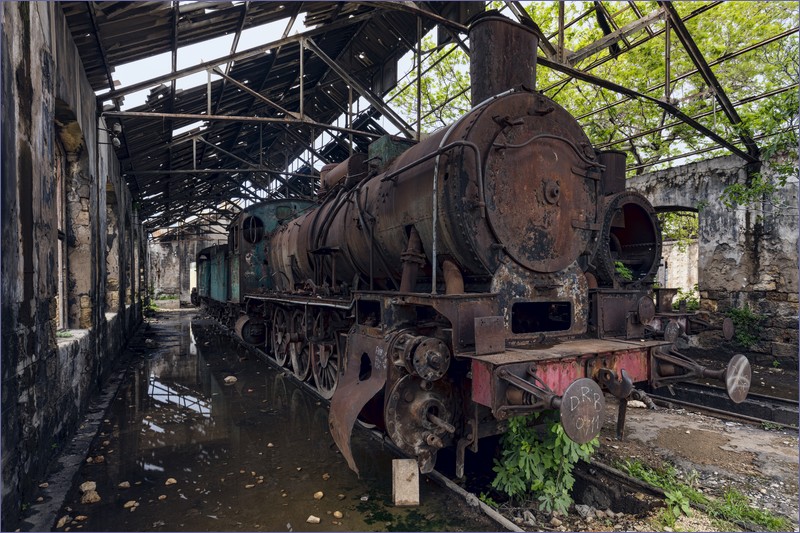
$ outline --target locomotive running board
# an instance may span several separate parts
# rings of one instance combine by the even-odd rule
[[[351,434],[357,418],[362,409],[377,393],[383,389],[387,378],[387,356],[382,346],[382,339],[352,332],[348,337],[346,350],[345,367],[331,401],[329,419],[330,432],[336,444],[352,470],[358,474],[359,472],[352,454],[351,443]],[[362,354],[360,357],[352,354]]]

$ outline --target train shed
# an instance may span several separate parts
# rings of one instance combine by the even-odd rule
[[[715,327],[680,343],[694,354],[743,352],[755,366],[796,368],[798,363],[798,56],[800,24],[796,3],[704,1],[483,2],[419,1],[269,1],[118,1],[0,2],[2,229],[2,514],[0,527],[7,532],[24,526],[27,510],[47,473],[79,430],[91,402],[118,371],[126,345],[140,329],[149,307],[191,307],[201,250],[228,244],[228,228],[247,207],[274,199],[313,204],[320,196],[326,170],[357,153],[379,159],[391,150],[420,143],[470,110],[470,53],[468,27],[485,10],[494,9],[536,35],[536,78],[524,82],[574,115],[595,149],[623,151],[625,187],[643,194],[656,210],[665,238],[656,283],[680,289],[674,306],[692,306],[714,323],[732,317],[738,333],[730,339]]]

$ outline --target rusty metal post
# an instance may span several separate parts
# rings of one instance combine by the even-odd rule
[[[421,41],[422,37],[422,24],[421,17],[417,16],[417,55],[416,59],[417,65],[417,96],[416,94],[417,102],[416,110],[417,118],[417,141],[421,140],[421,77],[422,45]]]
[[[616,436],[617,440],[623,440],[624,436],[625,421],[626,417],[628,399],[620,399],[619,403],[618,412],[618,416],[616,430]]]
[[[305,39],[301,39],[299,44],[300,58],[300,67],[299,94],[299,111],[301,118],[304,118],[304,59]]]
[[[665,93],[665,101],[670,102],[670,86],[671,54],[670,18],[665,10],[664,14],[665,28],[665,87],[664,85]]]

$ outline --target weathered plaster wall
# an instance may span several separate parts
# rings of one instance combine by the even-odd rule
[[[91,396],[112,366],[126,340],[141,321],[141,299],[137,291],[138,265],[134,262],[142,241],[136,214],[130,211],[129,191],[119,175],[117,158],[109,145],[98,145],[98,134],[96,101],[58,3],[42,2],[0,3],[2,57],[0,62],[2,138],[0,153],[2,227],[2,366],[2,530],[12,530],[19,526],[20,511],[44,476],[49,462],[73,433]],[[66,293],[59,298],[58,275],[58,202],[55,167],[58,141],[66,153],[64,180],[65,231],[67,276]],[[126,279],[119,279],[119,294],[127,287],[132,289],[131,306],[113,305],[121,299],[107,298],[107,253],[118,253],[117,264],[134,266]],[[117,226],[117,248],[108,248],[106,190],[108,182],[118,194],[121,225]],[[58,305],[67,306],[67,333],[57,336]]]
[[[149,265],[151,282],[153,286],[154,296],[167,295],[179,297],[181,303],[190,303],[191,289],[191,264],[196,261],[198,251],[221,242],[217,239],[187,239],[164,242],[150,241],[149,246],[150,261]]]
[[[698,282],[698,245],[696,241],[687,244],[684,250],[674,241],[664,241],[662,247],[662,261],[656,276],[656,279],[662,287],[680,288],[689,292]]]
[[[733,155],[709,160],[640,176],[628,180],[628,187],[642,192],[658,208],[699,209],[698,268],[698,282],[701,299],[701,309],[710,312],[718,321],[729,309],[746,305],[765,318],[760,331],[760,340],[750,349],[764,361],[789,358],[796,361],[798,354],[798,182],[796,177],[790,179],[773,199],[767,199],[756,206],[727,208],[720,199],[727,185],[745,182],[747,175],[742,160]],[[719,332],[713,331],[700,335],[699,342],[706,347],[712,347],[722,339]],[[761,171],[767,175],[771,172],[768,161]]]

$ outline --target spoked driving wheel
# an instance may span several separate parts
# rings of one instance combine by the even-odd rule
[[[292,314],[291,335],[291,340],[289,344],[289,349],[291,356],[293,374],[301,381],[305,381],[309,375],[311,363],[305,324],[305,312],[298,310]]]
[[[277,308],[274,314],[272,332],[272,355],[280,366],[284,366],[288,363],[289,353],[290,325],[288,315],[285,309],[281,308]]]
[[[316,316],[312,327],[310,348],[311,354],[311,369],[316,388],[320,395],[326,399],[331,399],[337,387],[340,362],[340,358],[335,336],[335,332],[332,327],[332,314],[327,311],[320,311]]]

